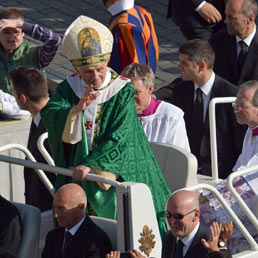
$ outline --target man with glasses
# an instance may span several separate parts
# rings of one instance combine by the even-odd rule
[[[200,216],[199,201],[197,193],[185,190],[180,190],[175,193],[169,198],[165,212],[165,216],[170,227],[170,230],[164,235],[162,249],[162,258],[181,258],[185,257],[190,258],[197,258],[201,257],[204,258],[208,257],[208,252],[206,248],[201,244],[201,239],[209,240],[209,231],[206,227],[201,224],[199,220]]]
[[[238,124],[244,124],[248,126],[244,139],[242,151],[233,169],[233,171],[241,170],[258,164],[258,103],[258,81],[248,81],[241,85],[240,86],[236,101],[232,104],[237,120]],[[252,172],[246,175],[237,177],[234,181],[234,185],[235,189],[239,194],[242,199],[253,213],[255,213],[257,208],[258,184],[258,171]],[[202,220],[208,227],[214,220],[218,220],[221,224],[230,221],[231,218],[218,201],[216,197],[213,193],[208,193],[204,195],[210,201],[201,204],[200,207],[203,215]],[[220,193],[234,211],[239,219],[243,222],[246,229],[258,243],[258,234],[256,229],[250,221],[228,189],[226,180],[223,180],[215,186]],[[238,227],[235,227],[232,235],[227,243],[228,247],[232,254],[234,254],[242,250],[242,247],[248,244],[247,240],[243,236]]]
[[[236,101],[232,104],[237,120],[238,124],[245,124],[248,126],[248,130],[246,132],[244,140],[242,152],[238,159],[236,164],[233,169],[234,171],[242,169],[250,166],[257,165],[258,157],[258,138],[256,137],[258,134],[258,81],[248,81],[240,86],[239,92],[238,92]]]

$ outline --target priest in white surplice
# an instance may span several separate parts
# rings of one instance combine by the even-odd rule
[[[233,106],[236,117],[239,124],[244,124],[248,125],[243,144],[242,152],[239,157],[236,164],[233,169],[233,171],[241,170],[253,166],[258,165],[258,81],[248,81],[240,86],[236,101],[232,104]],[[248,181],[248,183],[258,196],[258,172],[254,172],[243,177]],[[257,176],[254,175],[257,174]]]
[[[135,89],[135,103],[136,109],[146,135],[150,142],[165,143],[171,145],[175,145],[185,149],[185,150],[190,151],[188,139],[185,126],[184,113],[181,109],[173,105],[160,100],[155,99],[152,95],[154,88],[154,83],[155,77],[153,72],[150,67],[144,64],[132,63],[125,68],[122,73],[122,76],[129,78]]]
[[[239,124],[246,124],[248,128],[245,135],[242,151],[233,169],[233,171],[241,170],[253,166],[258,165],[258,81],[248,81],[240,86],[236,101],[232,104],[237,120]],[[242,177],[238,177],[233,180],[233,185],[236,190],[252,212],[256,213],[258,198],[258,170]],[[215,219],[220,223],[225,223],[232,220],[213,194],[209,194],[206,196],[210,201],[201,205],[201,214],[204,214],[202,220],[206,225],[210,225]],[[227,188],[227,180],[223,180],[214,187],[222,194],[225,199],[245,226],[248,232],[253,236],[256,241],[258,241],[258,233],[256,229],[252,224]],[[241,250],[242,246],[247,245],[247,242],[241,233],[238,227],[234,227],[234,231],[228,242],[228,247],[233,254]]]

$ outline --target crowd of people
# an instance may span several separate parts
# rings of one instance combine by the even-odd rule
[[[195,155],[198,161],[198,174],[211,175],[210,138],[208,105],[213,97],[237,97],[233,104],[220,104],[216,109],[218,163],[219,177],[223,180],[216,186],[257,242],[258,234],[225,186],[228,175],[233,171],[240,170],[257,164],[258,106],[258,84],[256,52],[256,29],[255,20],[258,10],[256,0],[187,1],[179,0],[169,1],[168,14],[180,28],[187,40],[180,47],[178,52],[180,77],[156,91],[154,83],[159,56],[159,47],[152,17],[146,9],[135,5],[133,0],[101,0],[111,15],[109,28],[89,17],[81,15],[67,28],[62,40],[62,50],[73,66],[75,73],[69,75],[58,86],[54,96],[49,96],[44,69],[53,59],[61,43],[61,37],[54,32],[35,24],[26,22],[21,12],[13,8],[4,9],[0,15],[0,113],[3,118],[22,119],[32,116],[28,147],[38,162],[46,162],[35,146],[37,139],[44,132],[48,132],[47,148],[57,166],[69,168],[73,171],[72,177],[47,174],[56,189],[54,200],[32,169],[24,168],[26,203],[38,207],[42,212],[52,208],[58,227],[48,233],[42,257],[120,257],[120,252],[112,249],[108,235],[90,219],[89,214],[116,220],[117,205],[115,188],[107,184],[85,181],[89,173],[101,175],[121,182],[128,181],[146,184],[150,188],[162,240],[162,258],[232,257],[230,253],[238,252],[239,245],[246,243],[238,228],[234,228],[228,216],[212,194],[203,192],[208,201],[200,202],[200,193],[183,190],[171,193],[149,143],[154,142],[178,146]],[[8,249],[8,243],[12,243],[10,251],[16,253],[22,233],[22,227],[17,210],[1,196],[0,200],[6,207],[7,216],[1,220],[0,249]],[[234,183],[251,210],[255,212],[257,200],[257,171],[249,175],[235,179]],[[24,34],[41,41],[43,45],[35,46],[23,42]],[[127,255],[140,258],[145,256],[139,250],[130,250]]]

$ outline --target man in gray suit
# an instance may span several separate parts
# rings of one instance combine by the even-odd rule
[[[225,20],[227,31],[214,34],[210,41],[215,53],[216,59],[215,57],[214,69],[215,73],[234,84],[239,85],[250,80],[258,80],[258,34],[256,30],[255,20],[258,9],[256,0],[229,0],[226,6],[225,12],[226,16]]]

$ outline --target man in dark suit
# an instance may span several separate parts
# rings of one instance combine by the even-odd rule
[[[213,67],[215,54],[207,40],[196,39],[187,42],[180,47],[179,52],[179,58],[180,62],[177,68],[180,70],[183,81],[178,83],[169,85],[160,89],[154,93],[158,98],[176,105],[184,111],[187,132],[189,140],[191,151],[198,159],[198,173],[206,175],[211,175],[210,140],[208,105],[210,100],[215,97],[223,97],[236,96],[238,88],[225,80],[214,74]],[[216,123],[218,159],[219,178],[226,178],[232,170],[241,151],[243,139],[246,128],[237,124],[235,116],[231,104],[220,104],[216,106]]]
[[[202,245],[201,239],[209,240],[209,230],[199,222],[200,215],[199,202],[197,193],[185,190],[180,190],[173,194],[169,199],[167,205],[165,214],[168,223],[171,229],[164,235],[162,247],[162,258],[200,258],[198,257],[207,258],[208,256],[208,252],[206,248]]]
[[[42,255],[43,258],[87,258],[98,258],[105,257],[105,255],[111,251],[111,244],[109,239],[105,232],[94,223],[85,212],[87,201],[85,193],[83,189],[79,185],[70,183],[63,186],[56,192],[53,203],[54,211],[54,216],[56,219],[59,227],[51,231],[47,234],[45,245]]]
[[[223,29],[224,29],[224,18],[225,2],[228,0],[210,0],[206,1],[200,0],[169,0],[168,7],[167,18],[172,17],[172,19],[180,28],[187,40],[199,38],[208,40],[212,35],[214,33]]]
[[[236,85],[240,85],[244,82],[251,80],[258,80],[258,34],[256,31],[255,19],[257,14],[257,5],[256,0],[229,0],[226,6],[225,12],[226,16],[225,20],[227,31],[214,34],[210,41],[216,55],[214,67],[215,73]]]
[[[14,254],[18,252],[18,248],[19,248],[22,236],[22,225],[20,216],[19,212],[15,206],[10,202],[1,196],[0,197],[0,206],[1,210],[0,223],[0,257],[10,257],[6,254],[12,253]]]
[[[17,103],[21,109],[29,111],[32,114],[33,118],[31,125],[28,143],[28,148],[36,160],[38,162],[45,163],[45,160],[42,156],[37,147],[37,141],[40,135],[47,131],[41,121],[39,111],[46,105],[49,100],[47,83],[44,75],[40,71],[35,68],[22,66],[13,69],[10,73],[10,78],[12,87]],[[25,197],[26,203],[38,207],[42,212],[52,208],[53,197],[43,183],[34,170],[30,168],[24,168],[25,190]],[[52,184],[55,184],[55,174],[45,172]],[[50,152],[49,144],[48,146],[47,140],[45,144],[46,149]]]

